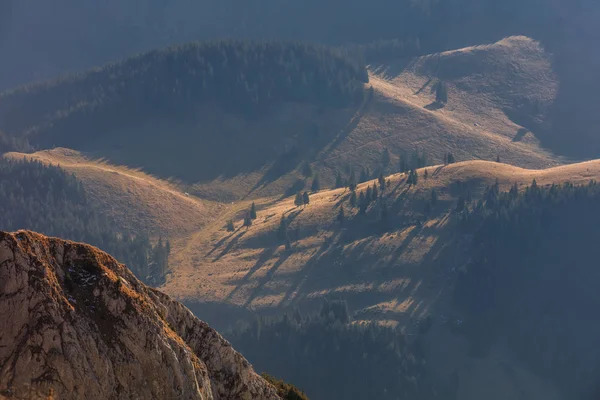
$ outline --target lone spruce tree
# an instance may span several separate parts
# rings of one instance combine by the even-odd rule
[[[383,173],[381,173],[378,179],[379,185],[382,192],[384,192],[386,187],[386,183],[385,179],[383,175]]]
[[[227,222],[226,228],[228,232],[234,232],[235,230],[235,226],[233,220],[229,219]]]
[[[250,217],[250,213],[247,213],[244,219],[244,225],[242,225],[248,229],[251,225],[252,227],[252,218]]]
[[[446,84],[442,81],[439,81],[436,86],[436,102],[440,103],[441,104],[446,104],[448,101],[448,93]]]
[[[252,202],[250,210],[250,218],[253,220],[255,220],[257,217],[256,207],[254,202]]]
[[[355,191],[357,183],[356,184],[356,179],[354,171],[352,171],[349,178],[347,182],[347,186],[351,191]]]
[[[310,200],[308,192],[305,191],[303,194],[302,199],[303,197],[303,205],[307,205],[310,204]]]
[[[303,205],[304,203],[302,195],[300,192],[298,192],[295,197],[294,204],[298,207]]]

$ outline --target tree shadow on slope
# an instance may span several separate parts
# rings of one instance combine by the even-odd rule
[[[436,101],[424,106],[424,108],[430,111],[433,111],[438,110],[444,108],[446,104],[442,102]]]
[[[406,254],[417,239],[424,240],[434,233],[431,229],[413,227],[408,235],[397,246],[390,257],[383,256],[387,250],[372,248],[381,245],[375,238],[358,240],[345,246],[344,231],[337,232],[323,242],[303,268],[294,275],[279,307],[285,309],[297,306],[313,304],[318,299],[310,294],[323,293],[325,297],[346,300],[351,309],[359,310],[395,298],[401,303],[407,299],[407,307],[387,315],[390,319],[413,318],[431,310],[441,293],[451,286],[452,270],[457,265],[450,265],[443,260],[456,260],[458,250],[453,240],[437,240],[417,264],[399,260]],[[356,290],[345,290],[340,292],[333,290],[341,287],[354,287]],[[421,299],[412,303],[411,298]],[[362,286],[369,289],[363,291]]]

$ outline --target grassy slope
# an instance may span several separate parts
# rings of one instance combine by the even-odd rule
[[[365,218],[366,222],[346,223],[342,230],[335,219],[342,203],[348,215],[356,214],[348,205],[349,191],[343,189],[322,191],[311,195],[311,204],[305,208],[293,206],[293,198],[282,199],[266,198],[258,200],[258,218],[249,229],[241,227],[241,217],[249,202],[236,203],[201,231],[178,243],[185,251],[176,253],[172,259],[174,271],[164,290],[182,298],[232,302],[236,304],[258,308],[282,307],[336,293],[348,299],[355,309],[362,310],[366,319],[386,319],[405,321],[406,317],[424,315],[443,293],[445,269],[461,266],[465,260],[461,258],[460,238],[453,226],[456,222],[451,212],[458,196],[457,182],[463,182],[471,188],[475,200],[485,187],[497,179],[505,190],[515,182],[523,186],[531,183],[534,178],[542,185],[558,182],[584,183],[600,177],[600,160],[542,170],[529,170],[494,162],[474,161],[428,168],[429,180],[423,180],[424,170],[420,170],[421,179],[417,187],[407,187],[404,173],[390,176],[391,190],[385,190],[390,213],[396,216],[390,229],[386,233],[378,228],[375,206]],[[290,236],[294,240],[298,226],[300,240],[295,242],[292,251],[287,252],[276,234],[282,214],[291,219]],[[431,218],[425,218],[422,212],[425,200],[432,189],[437,191],[440,201]],[[233,218],[238,229],[233,233],[225,232],[225,220]],[[359,186],[359,191],[365,189],[370,182]],[[417,220],[425,221],[420,227]]]
[[[137,172],[86,159],[79,154],[61,149],[35,154],[36,158],[55,163],[76,174],[92,192],[92,199],[105,208],[114,200],[124,208],[112,207],[126,224],[157,224],[172,233],[173,252],[170,260],[173,271],[163,289],[182,300],[224,302],[249,307],[264,313],[278,312],[290,305],[308,305],[325,296],[347,299],[358,319],[400,324],[411,333],[414,320],[428,315],[460,318],[449,302],[453,282],[447,278],[447,272],[466,262],[466,240],[454,229],[455,221],[451,213],[457,197],[456,182],[461,181],[470,186],[476,198],[484,187],[498,179],[505,190],[515,181],[525,186],[534,178],[541,184],[568,181],[581,183],[600,178],[600,160],[542,170],[527,170],[504,164],[476,161],[427,168],[430,178],[423,180],[424,170],[419,171],[421,178],[417,187],[407,188],[403,174],[390,175],[391,189],[386,191],[391,215],[396,215],[389,230],[384,233],[370,223],[355,225],[349,221],[342,230],[335,220],[339,203],[347,201],[348,190],[325,190],[311,195],[311,204],[304,209],[294,207],[292,199],[264,198],[258,200],[258,218],[250,229],[241,228],[241,215],[251,201],[219,206],[183,195],[176,186]],[[463,338],[435,325],[427,346],[431,363],[443,379],[456,369],[461,377],[460,399],[498,399],[526,394],[530,398],[559,398],[551,387],[509,360],[500,349],[484,360],[466,357],[468,346]],[[433,187],[439,193],[440,201],[432,216],[421,225],[414,224],[421,216],[423,201]],[[282,213],[291,218],[290,235],[295,242],[289,253],[275,235]],[[227,234],[224,225],[228,218],[234,218],[238,231]],[[300,226],[300,239],[295,241],[296,226]],[[355,213],[344,204],[348,215]],[[131,220],[137,213],[142,221]],[[376,218],[374,210],[366,219]],[[362,191],[370,182],[358,187]]]
[[[82,181],[93,202],[98,205],[101,211],[114,217],[117,221],[121,221],[121,228],[136,231],[146,231],[154,235],[167,234],[171,236],[184,235],[202,228],[222,206],[219,204],[186,195],[176,184],[155,178],[138,170],[109,164],[104,161],[91,159],[74,150],[59,148],[53,150],[37,152],[33,154],[7,153],[6,157],[19,158],[29,158],[57,165],[74,174]]]
[[[371,68],[372,95],[360,107],[324,114],[315,108],[284,105],[271,120],[243,120],[217,110],[202,110],[187,121],[151,121],[131,129],[160,131],[166,140],[153,143],[135,139],[118,143],[98,143],[90,155],[151,171],[161,168],[176,170],[180,160],[194,158],[207,179],[191,189],[149,176],[139,171],[99,162],[63,148],[29,155],[64,167],[81,178],[100,207],[120,218],[126,228],[169,232],[173,248],[170,263],[173,269],[163,290],[183,300],[236,304],[269,313],[298,304],[310,305],[326,295],[346,299],[359,319],[398,323],[410,331],[414,320],[424,316],[456,313],[447,301],[452,285],[447,272],[464,264],[468,239],[456,233],[453,210],[457,196],[456,181],[469,182],[475,197],[497,178],[505,188],[516,181],[525,186],[535,177],[540,184],[566,181],[583,182],[600,177],[600,160],[541,170],[564,162],[540,147],[536,134],[544,125],[546,107],[556,95],[556,82],[547,56],[537,43],[525,38],[512,38],[493,45],[459,50],[415,59],[398,66]],[[376,169],[386,146],[395,165],[399,153],[419,148],[438,160],[449,150],[460,159],[494,160],[498,154],[507,163],[535,169],[527,170],[505,164],[477,161],[428,168],[430,178],[411,188],[406,187],[404,174],[391,175],[391,190],[386,191],[393,218],[392,228],[384,233],[378,226],[374,208],[364,222],[349,223],[341,230],[335,219],[340,204],[348,201],[348,190],[324,190],[311,196],[311,204],[303,210],[295,207],[292,200],[281,195],[301,177],[299,167],[273,179],[265,179],[271,161],[313,128],[313,121],[320,129],[319,141],[302,155],[313,157],[313,169],[320,173],[323,186],[333,184],[334,171],[349,165]],[[465,356],[465,342],[443,330],[434,330],[436,339],[432,341],[432,358],[443,374],[458,368],[460,376],[480,376],[461,384],[462,399],[505,398],[506,393],[554,392],[526,371],[505,365],[502,351],[487,360],[473,360]],[[165,133],[175,129],[207,131],[214,140],[190,144],[179,157]],[[439,110],[431,106],[435,96],[430,87],[441,77],[449,86],[449,103]],[[292,251],[287,251],[275,234],[282,214],[291,220],[290,235],[294,242]],[[432,216],[421,224],[424,201],[434,187],[441,199]],[[254,198],[260,211],[251,229],[240,228],[243,213],[251,203]],[[520,105],[531,103],[529,96],[541,104],[539,115],[527,117]],[[236,233],[226,233],[224,223],[231,217],[236,223]],[[199,194],[204,200],[182,194],[184,189]],[[513,121],[509,116],[532,129],[535,135]],[[448,347],[457,350],[453,356],[446,356]]]
[[[442,325],[443,317],[452,320],[463,318],[453,305],[453,271],[468,261],[469,237],[457,227],[456,215],[452,213],[458,195],[457,182],[465,182],[477,199],[484,187],[498,180],[505,191],[514,183],[525,186],[535,179],[542,185],[558,182],[584,183],[600,177],[600,160],[542,170],[528,170],[504,164],[476,161],[427,168],[429,179],[423,180],[424,170],[419,171],[421,178],[418,187],[408,188],[405,175],[397,174],[390,177],[391,188],[385,192],[393,221],[388,231],[379,230],[377,222],[346,222],[342,228],[335,220],[340,204],[344,204],[347,216],[357,213],[346,205],[349,192],[342,189],[318,192],[311,196],[311,204],[305,208],[295,207],[292,199],[260,199],[258,217],[250,229],[242,228],[240,216],[249,203],[239,203],[200,232],[176,243],[178,250],[171,259],[175,268],[163,290],[185,300],[232,304],[253,309],[263,314],[280,313],[292,306],[309,307],[326,297],[346,300],[358,320],[397,324],[410,333],[416,332],[414,322],[427,316],[433,316],[434,328],[425,340],[429,363],[441,379],[449,379],[456,370],[460,379],[459,398],[469,400],[519,398],[562,399],[556,389],[513,360],[500,346],[484,358],[470,358],[468,340]],[[289,252],[275,235],[282,214],[291,220],[289,231],[294,244]],[[439,195],[439,204],[430,218],[422,216],[423,202],[433,188]],[[237,231],[229,234],[224,227],[225,219],[236,216]],[[360,218],[368,220],[376,219],[377,209]],[[299,228],[299,240],[294,236]],[[364,190],[368,182],[358,189]]]
[[[81,149],[95,158],[104,158],[115,164],[138,168],[159,177],[183,176],[187,183],[198,183],[190,191],[203,198],[223,202],[280,195],[310,182],[302,178],[301,167],[305,160],[311,160],[313,169],[320,174],[323,186],[333,185],[335,171],[344,171],[348,168],[378,170],[384,148],[389,148],[393,167],[402,153],[410,154],[417,149],[425,151],[431,159],[440,163],[446,151],[454,153],[458,160],[478,159],[493,160],[499,155],[503,161],[527,168],[546,168],[564,161],[542,148],[536,136],[544,125],[546,110],[555,97],[558,83],[553,73],[549,57],[537,42],[523,37],[505,39],[497,44],[464,49],[407,60],[390,65],[371,68],[371,83],[365,87],[374,91],[363,103],[341,110],[294,104],[281,104],[266,116],[251,118],[234,115],[218,107],[204,107],[194,111],[193,115],[151,119],[121,127],[115,135],[103,135],[95,142],[89,142]],[[435,97],[431,88],[439,78],[444,79],[449,86],[449,103],[439,110],[431,106]],[[295,145],[301,150],[299,156],[277,174],[270,170],[274,162]],[[531,117],[530,106],[534,100],[539,104],[539,115]],[[534,134],[512,121],[509,116],[533,130]],[[173,137],[187,137],[185,146]]]
[[[371,68],[370,83],[374,93],[357,110],[347,110],[345,124],[342,115],[325,129],[324,143],[312,149],[312,165],[325,184],[333,184],[335,171],[342,171],[351,166],[360,171],[360,167],[368,167],[372,172],[378,168],[384,148],[389,148],[394,166],[402,152],[410,155],[416,148],[425,151],[431,159],[441,161],[446,152],[452,152],[460,160],[478,159],[494,161],[498,155],[504,162],[528,168],[547,168],[566,161],[542,148],[536,134],[544,128],[548,110],[556,96],[558,83],[552,69],[550,57],[536,41],[523,37],[513,37],[492,45],[474,47],[402,61],[392,65]],[[279,194],[301,179],[300,164],[297,169],[263,185],[254,184],[265,174],[265,169],[258,169],[253,172],[219,180],[217,185],[220,190],[230,190],[240,196],[250,193],[255,198]],[[443,79],[449,87],[449,103],[443,108],[434,108],[435,95],[432,88],[438,79]],[[197,189],[204,193],[216,190],[215,182],[198,184]],[[331,127],[337,127],[337,132],[330,131]],[[533,110],[533,104],[537,104],[537,110]]]

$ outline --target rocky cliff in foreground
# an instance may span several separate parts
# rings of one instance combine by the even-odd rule
[[[111,399],[278,399],[274,388],[255,373],[249,363],[223,338],[179,303],[139,282],[128,269],[106,254],[91,246],[48,237],[30,232],[23,231],[16,233],[0,233],[0,398]]]

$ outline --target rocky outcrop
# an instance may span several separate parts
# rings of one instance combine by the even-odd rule
[[[13,234],[0,232],[0,398],[106,399],[278,399],[274,388],[255,373],[249,363],[218,333],[192,315],[190,311],[167,296],[142,284],[127,268],[94,247],[22,231]]]

